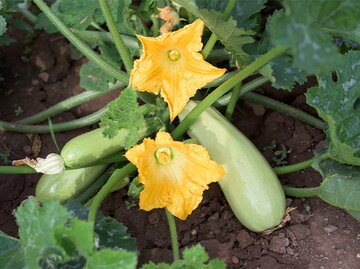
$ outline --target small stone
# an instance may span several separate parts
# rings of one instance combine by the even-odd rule
[[[293,249],[289,247],[286,249],[286,253],[292,256],[293,255],[295,254]]]
[[[351,232],[351,230],[345,230],[343,231],[345,235],[346,233],[348,236]]]
[[[307,238],[311,234],[310,230],[308,226],[303,224],[296,224],[289,227],[289,228],[293,234],[294,234],[297,239],[302,240]]]
[[[27,145],[23,147],[23,150],[26,155],[30,155],[32,153],[32,149],[31,146]]]
[[[210,216],[208,220],[218,220],[219,218],[219,214],[217,211],[216,213],[211,216]]]
[[[193,236],[197,235],[197,231],[198,230],[194,229],[192,230],[191,231],[191,235]]]
[[[45,72],[42,72],[37,76],[45,82],[48,82],[50,74],[49,76],[49,73]]]
[[[157,213],[155,212],[151,214],[148,217],[149,223],[152,225],[158,224],[160,220],[160,215]]]
[[[318,267],[321,269],[325,269],[325,267],[323,266]]]
[[[285,237],[275,236],[271,239],[269,249],[274,252],[282,254],[285,254],[286,252],[286,247],[288,247],[290,243],[290,240],[287,238]]]
[[[339,261],[338,264],[340,265],[344,262],[341,261]]]
[[[239,262],[239,261],[238,257],[234,256],[233,257],[232,255],[231,260],[233,264],[238,264]]]
[[[357,253],[356,257],[359,258],[360,258],[360,253]]]
[[[337,230],[338,228],[334,225],[326,225],[328,226],[324,227],[324,231],[329,234],[330,234]]]
[[[34,85],[35,86],[40,84],[40,81],[38,80],[32,80],[32,85]]]
[[[240,248],[244,249],[249,246],[252,245],[255,241],[246,230],[240,230],[236,236],[236,240],[238,241]]]

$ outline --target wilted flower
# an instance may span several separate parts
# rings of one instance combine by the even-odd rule
[[[27,165],[31,167],[37,171],[37,172],[47,174],[58,174],[64,171],[65,170],[65,166],[63,158],[59,155],[54,153],[52,153],[48,155],[45,159],[40,157],[35,160],[27,157],[24,159],[19,160],[15,160],[11,163],[16,166]]]

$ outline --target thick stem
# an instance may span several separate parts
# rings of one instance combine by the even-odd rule
[[[225,116],[230,122],[232,117],[232,116],[239,97],[241,91],[242,85],[240,82],[237,86],[235,86],[231,94],[231,97],[226,109]]]
[[[277,167],[273,168],[273,171],[278,175],[290,173],[295,172],[309,167],[319,158],[314,158],[305,161],[290,165]]]
[[[213,48],[216,43],[217,39],[217,36],[213,33],[212,33],[203,50],[202,49],[202,54],[205,60],[207,58],[210,52]],[[235,6],[237,2],[237,0],[229,0],[227,5],[224,11],[223,16],[225,21],[227,21],[229,19],[233,9]]]
[[[121,57],[126,69],[129,74],[131,70],[133,65],[133,63],[132,58],[131,58],[128,50],[118,30],[115,22],[112,16],[107,0],[99,0],[99,3],[104,16],[108,27],[111,34],[115,43],[115,45]]]
[[[313,197],[318,195],[320,191],[320,187],[304,188],[299,188],[286,186],[282,186],[284,191],[287,196],[300,197]]]
[[[246,93],[248,94],[242,96],[240,98],[250,102],[253,102],[282,113],[283,113],[300,120],[319,129],[324,130],[326,129],[326,123],[319,119],[309,114],[291,106],[278,101],[268,97],[255,93]]]
[[[104,114],[108,108],[105,107],[91,114],[81,118],[66,122],[55,124],[54,123],[52,127],[54,132],[62,132],[72,130],[91,125],[98,122]],[[24,133],[50,133],[50,129],[49,125],[25,125],[21,124],[11,123],[0,121],[0,131],[8,131]]]
[[[267,78],[263,77],[259,77],[245,84],[243,84],[240,92],[238,98],[239,98],[249,92],[252,91],[265,84],[269,81]],[[232,93],[232,92],[223,96],[216,101],[214,105],[216,107],[228,105],[231,99]],[[231,74],[231,71],[230,73],[227,74]]]
[[[89,101],[113,91],[119,88],[124,86],[125,84],[121,82],[115,84],[108,89],[104,91],[85,91],[79,94],[66,99],[58,103],[51,107],[47,108],[47,109],[36,114],[18,121],[15,123],[28,124],[32,124],[40,122],[46,120],[46,119],[75,107]]]
[[[242,70],[221,85],[212,92],[197,105],[184,119],[177,127],[172,133],[173,138],[178,140],[195,121],[200,114],[210,106],[218,99],[240,82],[252,74],[268,62],[279,55],[280,55],[286,51],[287,47],[281,46],[274,48],[254,61],[254,62],[247,66]]]
[[[103,70],[120,81],[124,83],[128,83],[128,75],[111,65],[106,62],[77,37],[73,34],[69,28],[65,26],[65,24],[60,21],[56,16],[44,2],[43,0],[34,0],[34,2],[39,8],[48,18],[58,29],[71,43],[91,61],[98,66]]]
[[[39,173],[32,168],[28,166],[0,166],[0,174],[30,174]]]
[[[173,255],[173,259],[176,260],[174,261],[179,260],[180,256],[179,249],[178,237],[177,235],[176,224],[174,216],[166,209],[165,210],[167,219],[170,233],[172,247]]]
[[[122,180],[132,173],[136,171],[136,167],[135,166],[131,164],[127,164],[127,165],[120,169],[115,170],[109,179],[96,195],[93,200],[90,207],[89,212],[88,220],[91,222],[95,222],[97,210],[99,209],[101,204],[105,199],[112,191],[114,187],[118,185],[121,180]]]

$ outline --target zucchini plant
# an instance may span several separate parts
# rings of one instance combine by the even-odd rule
[[[286,225],[285,195],[297,197],[318,197],[333,205],[346,210],[356,219],[360,221],[360,200],[357,194],[360,190],[360,103],[359,0],[312,0],[275,2],[263,0],[252,1],[242,0],[214,1],[193,0],[151,1],[94,0],[90,1],[57,0],[49,6],[42,0],[27,1],[4,1],[5,5],[18,11],[37,29],[42,29],[49,33],[58,33],[67,38],[80,56],[85,56],[88,60],[80,69],[80,85],[85,91],[34,115],[15,122],[0,121],[0,130],[27,133],[58,133],[98,123],[98,128],[75,137],[64,145],[58,159],[65,164],[65,171],[55,175],[42,175],[36,187],[35,198],[29,198],[15,211],[19,230],[19,240],[0,232],[0,268],[7,268],[101,268],[137,268],[137,259],[132,240],[122,233],[122,224],[103,216],[98,209],[110,193],[130,184],[132,195],[138,197],[140,209],[165,208],[170,232],[174,260],[174,264],[157,264],[150,262],[141,268],[225,268],[225,262],[218,260],[209,260],[201,245],[185,250],[181,260],[174,216],[183,221],[198,207],[210,182],[218,182],[236,218],[248,229],[255,232],[272,231]],[[314,158],[298,163],[272,168],[256,147],[231,122],[236,105],[241,106],[239,98],[291,116],[323,131],[326,136],[324,147],[314,152]],[[268,82],[275,89],[292,91],[295,85],[306,83],[308,75],[316,78],[316,85],[305,92],[307,104],[316,110],[317,117],[262,94],[252,92]],[[119,96],[103,108],[87,116],[67,122],[45,125],[38,124],[56,115],[119,88],[123,88]],[[312,166],[324,178],[318,187],[302,188],[281,185],[277,175],[299,171]],[[22,166],[0,166],[0,173],[36,173],[38,163],[47,161],[25,158],[15,164],[30,164],[31,168]],[[4,15],[0,12],[0,35],[5,31]],[[268,16],[263,12],[269,5],[276,11]],[[76,214],[71,214],[70,205],[77,204]],[[194,143],[183,142],[188,136],[195,139]],[[113,233],[116,243],[104,237]]]

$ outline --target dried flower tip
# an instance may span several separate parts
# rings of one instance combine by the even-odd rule
[[[60,155],[52,153],[45,158],[38,158],[35,160],[27,157],[23,159],[17,160],[12,161],[12,164],[16,166],[20,166],[27,165],[31,167],[37,171],[37,172],[47,174],[58,174],[64,171],[65,170],[65,166],[63,158]]]
[[[180,20],[179,17],[178,13],[173,10],[170,6],[167,6],[163,8],[158,8],[158,9],[160,12],[156,17],[160,18],[164,20],[165,20],[165,24],[160,28],[160,33],[162,34],[167,32],[171,32],[173,30],[174,26],[178,25]]]

